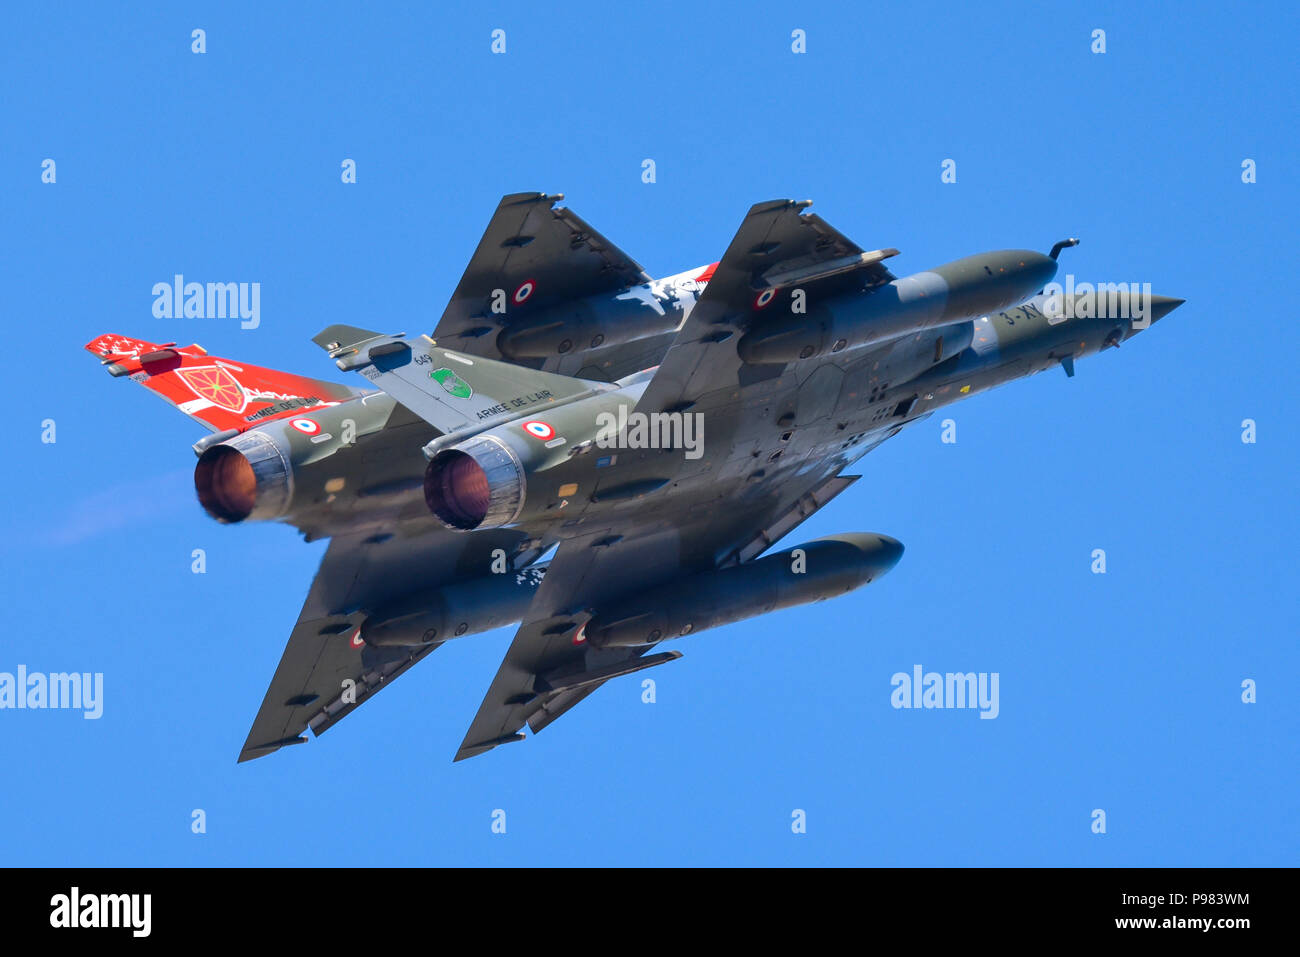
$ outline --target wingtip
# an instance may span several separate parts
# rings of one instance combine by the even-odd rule
[[[242,763],[269,755],[287,746],[306,744],[308,739],[304,736],[292,736],[280,740],[259,745],[246,745],[241,751],[237,763]]]
[[[503,195],[498,206],[530,205],[543,202],[552,205],[564,199],[564,193],[548,193],[544,191],[522,191]]]
[[[366,340],[380,336],[378,332],[346,324],[334,324],[326,327],[312,337],[312,341],[319,346],[329,352],[355,345]]]
[[[518,733],[504,735],[498,738],[473,744],[463,743],[453,759],[453,763],[485,753],[493,749],[499,745],[513,743],[525,740],[526,735]]]
[[[84,345],[84,349],[106,362],[115,357],[152,352],[162,348],[160,345],[120,334],[105,333],[99,335]]]

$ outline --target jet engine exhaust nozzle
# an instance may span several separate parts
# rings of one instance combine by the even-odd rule
[[[504,526],[514,521],[523,509],[526,483],[524,469],[515,453],[501,440],[491,436],[479,435],[439,452],[426,468],[424,480],[425,501],[431,512],[449,528],[463,531]]]
[[[198,500],[208,514],[222,523],[237,523],[246,520],[268,520],[277,518],[285,513],[292,495],[293,475],[289,458],[272,437],[255,429],[210,447],[201,454],[195,469],[194,480]]]

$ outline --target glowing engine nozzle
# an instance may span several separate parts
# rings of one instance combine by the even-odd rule
[[[194,475],[196,492],[200,503],[208,514],[222,523],[235,523],[247,520],[270,520],[285,514],[292,494],[292,469],[287,455],[273,439],[264,432],[253,430],[207,448],[200,456]]]
[[[523,507],[526,484],[524,469],[514,451],[497,437],[480,434],[438,453],[426,468],[424,483],[425,500],[431,512],[449,528],[459,530],[500,527],[516,520]]]

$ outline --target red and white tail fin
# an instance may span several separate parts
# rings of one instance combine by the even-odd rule
[[[166,399],[177,408],[214,431],[236,430],[241,432],[271,420],[298,413],[301,409],[336,404],[364,393],[346,386],[211,356],[197,343],[183,348],[170,343],[160,345],[113,334],[102,334],[84,347],[99,358],[113,376],[127,376]]]

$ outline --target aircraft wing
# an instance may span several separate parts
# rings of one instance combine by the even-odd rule
[[[478,430],[493,422],[523,415],[530,409],[548,406],[558,401],[574,399],[608,386],[554,373],[530,369],[487,358],[472,358],[437,346],[424,335],[408,341],[403,335],[386,335],[348,325],[330,325],[312,339],[329,353],[341,370],[357,372],[409,410],[445,434],[462,430]]]
[[[752,499],[731,509],[706,509],[652,525],[630,518],[621,526],[608,526],[563,540],[454,759],[458,761],[479,755],[501,744],[522,740],[525,723],[536,734],[610,679],[674,660],[682,654],[655,646],[599,650],[583,644],[582,629],[598,607],[614,607],[623,595],[696,571],[746,560],[759,554],[849,486],[857,478],[836,475],[829,469],[797,488],[754,488]]]
[[[488,567],[494,547],[513,554],[527,536],[517,531],[501,529],[463,534],[450,533],[427,522],[419,534],[399,534],[382,541],[362,533],[332,538],[240,755],[240,763],[269,754],[284,746],[306,742],[302,734],[308,727],[318,736],[441,644],[414,647],[382,648],[365,646],[356,636],[369,607],[421,587],[431,587],[457,577],[458,569]]]
[[[583,646],[580,631],[590,616],[590,605],[628,587],[628,583],[665,578],[679,567],[668,537],[654,535],[610,542],[610,530],[604,529],[564,541],[550,563],[549,569],[457,753],[457,761],[480,754],[497,745],[524,738],[518,733],[526,722],[536,732],[607,680],[604,668],[625,674],[628,667],[648,667],[681,656],[676,652],[635,661],[645,649],[613,649],[603,652]]]
[[[533,314],[552,305],[651,281],[643,268],[568,208],[553,208],[563,194],[519,193],[503,196],[433,335],[435,342],[470,354],[500,359],[495,335],[512,317]],[[494,301],[503,305],[505,311],[493,310]]]
[[[810,201],[776,200],[753,205],[640,400],[636,411],[684,410],[708,392],[734,389],[741,381],[742,362],[736,349],[740,337],[766,310],[790,309],[794,290],[803,289],[809,298],[828,285],[833,289],[847,283],[876,284],[895,278],[881,262],[898,251],[887,249],[866,253],[818,216],[801,214]]]

